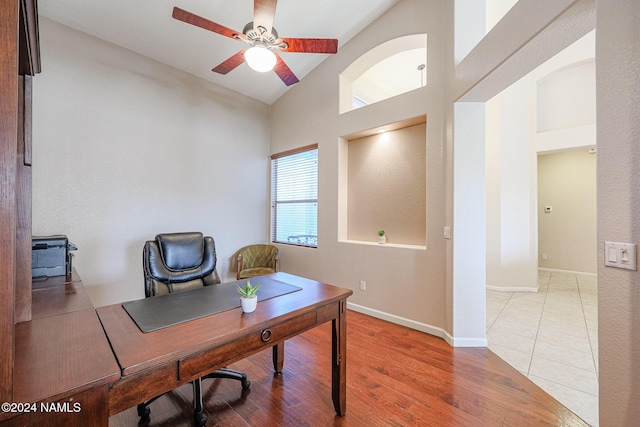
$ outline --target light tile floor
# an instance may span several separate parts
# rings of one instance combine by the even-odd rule
[[[597,313],[597,281],[595,276],[539,271],[539,292],[504,292],[487,290],[487,336],[490,349],[591,425],[598,426],[598,370]]]

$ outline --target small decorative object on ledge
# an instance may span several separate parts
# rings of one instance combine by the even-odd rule
[[[378,231],[378,243],[381,244],[385,244],[386,242],[386,240],[385,231],[381,229],[381,230]]]
[[[256,286],[251,285],[250,280],[248,280],[243,288],[237,285],[237,290],[240,295],[242,310],[245,313],[250,313],[256,310],[258,298],[257,297],[257,292],[261,284],[254,285]]]

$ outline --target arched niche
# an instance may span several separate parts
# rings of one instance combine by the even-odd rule
[[[427,63],[427,34],[415,34],[392,39],[373,48],[358,58],[339,75],[340,106],[340,114],[359,108],[426,86],[428,70]]]

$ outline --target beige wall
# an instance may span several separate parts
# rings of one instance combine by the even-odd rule
[[[362,310],[441,335],[446,326],[447,308],[445,297],[445,249],[442,235],[445,222],[445,199],[443,128],[443,91],[446,85],[445,75],[447,36],[445,22],[450,22],[445,2],[434,0],[403,0],[341,48],[337,55],[329,57],[300,83],[271,106],[271,152],[275,153],[316,142],[319,146],[318,249],[311,249],[280,245],[282,270],[352,289],[355,293],[348,301]],[[341,136],[416,117],[424,115],[429,119],[426,134],[426,193],[427,201],[426,248],[405,248],[374,244],[362,244],[339,241],[339,229],[346,224],[346,183],[340,181],[339,175],[347,170],[341,150]],[[427,60],[429,80],[427,86],[344,114],[338,114],[339,100],[338,77],[352,62],[377,45],[399,36],[427,32],[428,40]],[[359,291],[360,280],[367,281],[367,291]]]
[[[640,272],[621,270],[604,266],[604,241],[640,243],[640,152],[638,144],[640,136],[640,77],[638,65],[640,61],[640,43],[637,35],[640,24],[640,3],[636,0],[611,0],[597,2],[596,60],[597,104],[597,134],[598,142],[597,165],[598,283],[599,398],[600,426],[633,426],[640,420],[640,305]]]
[[[538,156],[538,213],[539,267],[553,269],[595,274],[597,265],[596,234],[596,155],[588,153],[585,148]],[[549,214],[544,211],[545,205],[553,208]],[[542,255],[546,254],[546,260]]]
[[[377,242],[378,237],[377,232],[381,229],[385,230],[387,243],[426,246],[426,124],[422,124],[348,141],[348,213],[347,240]]]
[[[162,232],[198,230],[213,236],[217,242],[218,272],[229,280],[235,251],[246,244],[266,241],[268,233],[268,106],[219,87],[134,53],[42,18],[40,24],[42,71],[34,80],[33,134],[33,231],[35,235],[65,234],[79,247],[74,261],[95,306],[144,297],[141,254],[144,241]]]

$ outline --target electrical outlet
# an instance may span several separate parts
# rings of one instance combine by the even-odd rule
[[[360,290],[362,291],[366,291],[366,282],[363,280],[361,280],[360,283]]]
[[[541,256],[541,257],[543,260],[547,260],[547,254],[545,253],[544,252]]]

